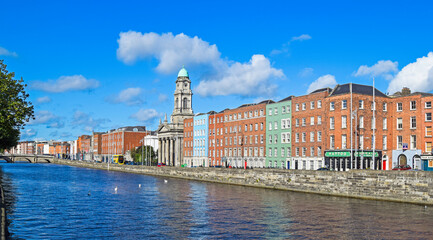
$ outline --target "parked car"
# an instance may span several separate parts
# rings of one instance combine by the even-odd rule
[[[316,170],[318,171],[330,171],[331,169],[327,167],[322,167],[318,169]]]
[[[157,167],[167,166],[166,165],[165,163],[158,163]]]
[[[411,170],[412,168],[408,165],[398,165],[398,166],[392,169],[392,170],[396,170],[400,171],[405,170]]]

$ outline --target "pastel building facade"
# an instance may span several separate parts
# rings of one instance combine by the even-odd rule
[[[198,166],[209,167],[209,161],[208,157],[209,143],[209,114],[205,114],[201,113],[193,117],[193,161],[191,162],[191,166]]]
[[[266,105],[266,133],[267,137],[266,146],[267,151],[266,160],[266,167],[271,168],[283,168],[290,169],[291,155],[291,128],[292,114],[291,112],[292,108],[291,103],[292,95],[278,102]]]

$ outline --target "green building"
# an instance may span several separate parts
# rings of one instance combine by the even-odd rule
[[[281,168],[290,169],[291,147],[291,119],[292,115],[291,110],[291,103],[292,95],[280,101],[266,106],[266,167],[277,168]]]

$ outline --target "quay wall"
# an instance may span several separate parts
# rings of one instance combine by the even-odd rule
[[[56,159],[53,163],[73,166],[106,170],[158,176],[180,178],[194,180],[228,184],[284,190],[355,198],[401,202],[426,205],[433,205],[433,172],[415,171],[385,171],[363,170],[352,170],[344,172],[328,171],[290,170],[268,169],[250,169],[202,168],[158,167],[154,167],[131,165],[121,165],[101,163],[92,163],[80,161],[76,161],[60,160]]]

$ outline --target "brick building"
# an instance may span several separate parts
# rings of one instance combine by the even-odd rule
[[[90,150],[91,148],[91,140],[92,136],[88,135],[82,135],[78,137],[77,142],[77,152],[80,154],[87,154],[91,152]]]
[[[184,145],[183,149],[184,153],[184,162],[189,166],[191,166],[191,162],[193,161],[193,135],[194,127],[193,123],[194,119],[191,117],[192,118],[188,118],[184,119]]]
[[[209,152],[210,166],[223,166],[222,158],[224,150],[223,142],[224,138],[223,134],[224,124],[224,111],[218,112],[220,113],[215,112],[211,112],[209,116]]]
[[[324,165],[323,158],[324,150],[326,149],[327,125],[327,117],[325,114],[325,110],[326,106],[325,99],[332,90],[329,88],[322,88],[324,89],[319,89],[307,95],[295,97],[292,98],[292,122],[291,126],[292,132],[291,134],[292,138],[292,156],[290,166],[291,169],[303,169],[314,170],[323,166]]]
[[[224,148],[223,163],[225,159],[230,166],[240,168],[245,167],[265,167],[266,157],[265,149],[266,145],[266,104],[273,103],[270,99],[256,104],[246,104],[234,109],[229,109],[224,111],[224,126],[223,130],[224,140],[223,139]]]
[[[146,127],[142,126],[130,126],[126,127],[122,127],[117,129],[110,130],[109,132],[101,134],[102,146],[102,152],[100,156],[96,156],[100,159],[104,161],[110,161],[113,155],[124,155],[128,151],[142,145],[142,140],[145,136],[150,134],[150,132],[146,131]]]

